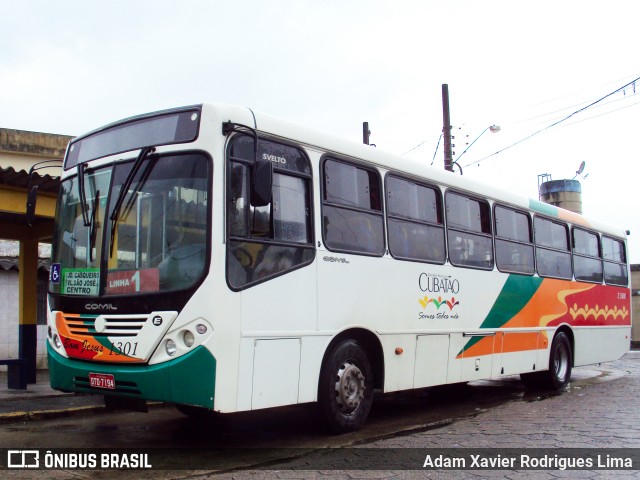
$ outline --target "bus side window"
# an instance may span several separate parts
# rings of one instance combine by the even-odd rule
[[[328,158],[324,163],[323,170],[324,193],[323,198],[323,234],[325,243],[329,249],[334,250],[378,256],[382,256],[385,250],[384,227],[382,212],[380,179],[378,173],[374,170],[355,166]]]
[[[624,286],[628,286],[628,275],[627,262],[624,242],[603,235],[602,240],[604,267],[604,276],[606,284]]]
[[[600,256],[600,244],[598,235],[578,228],[573,228],[573,253],[574,273],[576,280],[580,280],[592,282],[601,283],[603,279],[603,265]]]
[[[441,196],[439,190],[435,187],[418,184],[408,180],[389,175],[386,180],[387,214],[387,222],[389,233],[389,248],[391,253],[395,258],[407,260],[422,261],[441,264],[445,263],[445,246]]]
[[[228,149],[227,210],[228,223],[227,266],[227,281],[232,288],[239,290],[284,273],[311,262],[314,256],[311,222],[310,168],[306,156],[297,148],[261,139],[258,144],[259,153],[278,158],[281,163],[274,167],[271,204],[261,207],[252,207],[249,200],[251,171],[253,160],[253,139],[240,134],[232,140]]]
[[[530,275],[534,274],[534,255],[533,238],[530,218],[528,214],[504,207],[496,205],[494,212],[496,243],[496,262],[499,270],[504,272],[525,274]]]
[[[564,224],[560,223],[544,218],[536,216],[534,219],[534,228],[536,252],[536,262],[538,274],[543,277],[571,279],[572,277],[571,254],[569,249],[568,232],[568,227]]]
[[[449,248],[449,258],[452,265],[484,269],[493,269],[493,241],[491,233],[491,216],[489,202],[472,198],[456,193],[447,191],[445,199],[447,218],[447,232]]]

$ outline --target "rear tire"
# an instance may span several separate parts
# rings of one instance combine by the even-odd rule
[[[551,345],[549,363],[549,369],[546,371],[532,373],[522,374],[521,379],[526,388],[533,389],[560,390],[568,385],[571,375],[573,360],[573,354],[569,338],[566,333],[561,331],[556,334]]]
[[[360,429],[364,424],[369,414],[373,398],[373,372],[366,353],[357,341],[350,339],[341,342],[334,346],[324,361],[320,375],[318,391],[318,407],[320,415],[329,429],[334,433],[345,433]]]
[[[549,369],[546,373],[544,382],[548,388],[555,390],[559,390],[563,388],[569,383],[571,375],[573,359],[572,352],[571,343],[568,336],[565,332],[558,332],[554,338],[551,348],[549,364]]]

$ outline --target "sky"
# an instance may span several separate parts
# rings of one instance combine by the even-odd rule
[[[75,136],[122,118],[161,109],[210,101],[242,105],[361,143],[363,121],[369,122],[372,142],[379,148],[443,168],[443,149],[437,145],[442,129],[442,84],[448,84],[455,160],[473,140],[477,140],[459,159],[464,175],[537,199],[539,174],[550,174],[554,180],[576,178],[582,182],[584,215],[632,231],[628,238],[631,263],[640,263],[639,165],[640,93],[640,67],[637,34],[640,3],[634,0],[440,1],[428,0],[259,0],[110,0],[0,0],[3,22],[0,37],[0,127]],[[580,163],[585,161],[584,178],[575,176]],[[486,130],[489,125],[501,126],[497,134]]]

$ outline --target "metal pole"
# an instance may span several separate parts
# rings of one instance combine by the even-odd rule
[[[449,104],[449,99],[448,84],[442,84],[443,119],[444,159],[444,169],[453,172],[453,164],[451,140],[451,126]]]

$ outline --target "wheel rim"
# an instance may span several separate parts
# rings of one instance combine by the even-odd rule
[[[360,369],[355,365],[345,362],[340,367],[337,373],[337,377],[335,385],[336,401],[341,412],[345,414],[350,414],[356,411],[359,407],[364,399],[365,385],[365,378]]]
[[[557,353],[554,359],[554,369],[556,376],[559,380],[564,381],[567,375],[569,363],[569,352],[567,346],[564,344],[560,344],[558,348]]]

